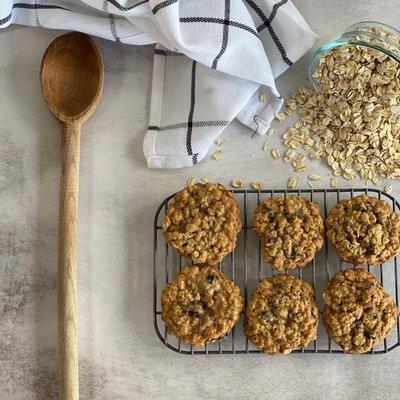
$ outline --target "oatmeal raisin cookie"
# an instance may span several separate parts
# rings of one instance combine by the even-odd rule
[[[297,196],[279,196],[265,199],[260,203],[255,212],[253,218],[254,228],[258,235],[261,242],[261,248],[264,259],[276,270],[291,269],[298,267],[303,267],[314,258],[315,253],[322,247],[324,240],[324,224],[319,212],[318,206],[303,197]]]
[[[234,250],[242,225],[240,220],[239,207],[231,193],[218,183],[197,183],[178,192],[170,202],[163,223],[163,233],[166,241],[181,255],[191,259],[196,263],[218,264],[226,255]]]
[[[162,318],[166,325],[169,333],[174,335],[190,345],[200,346],[223,337],[231,330],[239,318],[243,307],[243,300],[238,286],[224,276],[222,272],[206,263],[182,268],[174,281],[166,285],[162,293],[161,301],[162,305]]]
[[[395,213],[387,202],[374,197],[365,195],[361,195],[351,199],[341,200],[330,212],[326,221],[327,238],[332,247],[339,255],[342,260],[351,264],[358,265],[366,263],[374,265],[383,263],[398,254],[400,250],[400,215]]]
[[[316,338],[318,323],[318,310],[315,300],[313,291],[309,284],[295,277],[283,274],[279,274],[272,277],[263,279],[259,284],[256,290],[252,295],[246,310],[244,325],[245,334],[256,347],[268,354],[286,354],[298,348],[306,347],[308,343]]]
[[[387,336],[396,323],[397,313],[397,308],[394,301],[377,280],[375,276],[362,268],[351,268],[337,273],[324,289],[323,298],[325,303],[323,311],[323,321],[329,337],[343,348],[347,353],[365,353]]]

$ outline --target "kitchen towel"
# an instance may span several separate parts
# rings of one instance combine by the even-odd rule
[[[16,24],[79,31],[118,42],[139,45],[156,43],[154,59],[152,93],[148,130],[145,136],[143,148],[149,168],[180,168],[194,165],[206,156],[210,146],[226,126],[235,118],[260,134],[265,134],[271,122],[283,103],[273,80],[289,67],[314,45],[316,37],[294,5],[288,0],[127,0],[28,0],[22,1],[0,0],[0,27]]]

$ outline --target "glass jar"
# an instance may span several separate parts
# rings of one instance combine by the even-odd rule
[[[318,82],[315,76],[316,70],[327,53],[334,48],[345,45],[356,45],[369,47],[380,51],[400,63],[400,31],[386,24],[372,21],[365,21],[351,25],[339,36],[317,48],[312,54],[308,67],[308,74],[310,81],[316,90],[318,90]]]

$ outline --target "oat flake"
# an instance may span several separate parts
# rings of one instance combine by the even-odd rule
[[[189,177],[191,178],[188,178],[186,184],[187,182],[187,187],[189,187],[189,188],[193,186],[195,183],[196,182],[194,178],[193,177]]]
[[[297,178],[295,177],[290,177],[288,181],[287,186],[289,188],[295,188],[297,184]]]
[[[261,190],[262,186],[261,181],[257,180],[256,180],[252,182],[251,183],[251,187],[256,190]]]
[[[388,194],[390,194],[391,193],[393,189],[391,185],[387,184],[389,185],[385,185],[383,189],[384,192]]]
[[[221,158],[222,154],[222,150],[217,150],[213,155],[212,157],[216,160],[219,160]]]
[[[243,186],[242,182],[240,180],[236,179],[234,179],[233,181],[232,179],[231,185],[232,187],[237,188],[242,188]]]

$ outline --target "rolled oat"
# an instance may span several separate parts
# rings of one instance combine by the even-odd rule
[[[323,158],[332,169],[335,176],[342,176],[350,181],[357,173],[362,179],[371,180],[381,176],[400,180],[400,116],[391,109],[400,105],[400,69],[397,62],[379,51],[367,47],[351,45],[344,45],[331,50],[321,59],[314,76],[319,84],[319,91],[304,87],[300,87],[287,102],[291,109],[297,108],[300,120],[283,135],[284,144],[289,149],[300,147],[307,149],[311,160]],[[299,170],[298,166],[294,165],[295,170]]]

